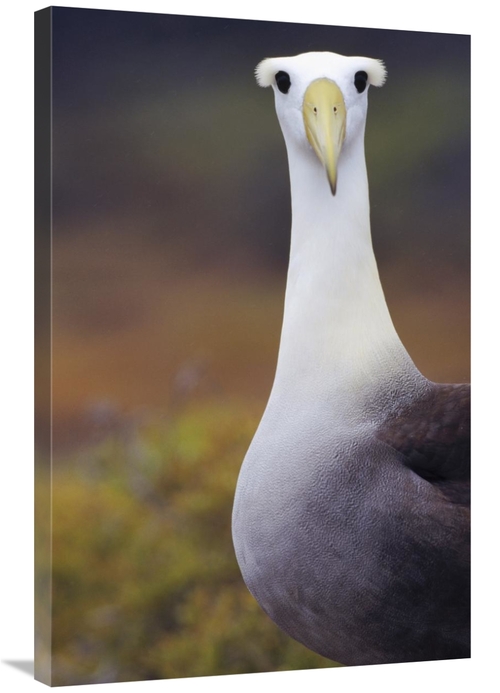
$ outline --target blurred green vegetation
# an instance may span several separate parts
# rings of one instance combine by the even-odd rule
[[[193,402],[178,407],[174,415],[143,419],[120,418],[100,441],[55,464],[53,479],[53,642],[53,685],[213,675],[335,666],[284,635],[265,615],[245,587],[234,556],[230,525],[233,496],[239,467],[258,420],[258,413],[245,405],[213,400],[202,405]],[[47,486],[38,493],[49,493]]]

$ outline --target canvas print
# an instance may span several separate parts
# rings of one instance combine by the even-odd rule
[[[466,658],[470,656],[469,581],[469,317],[470,41],[468,36],[53,7],[36,13],[36,678],[54,686]]]

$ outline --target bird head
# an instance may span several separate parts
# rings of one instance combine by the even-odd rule
[[[351,142],[363,137],[367,108],[367,94],[369,85],[382,86],[386,77],[386,71],[382,61],[364,57],[348,57],[328,52],[312,52],[291,57],[268,58],[260,62],[256,69],[257,83],[264,88],[270,86],[274,89],[277,114],[286,142],[313,152],[326,172],[332,194],[336,193],[338,164],[341,153]]]

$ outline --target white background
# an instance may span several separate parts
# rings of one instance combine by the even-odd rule
[[[500,176],[499,171],[499,69],[497,25],[491,2],[459,3],[426,0],[405,4],[387,0],[303,3],[256,0],[238,2],[181,0],[111,2],[61,2],[62,6],[185,14],[368,27],[472,34],[473,60],[473,376],[473,464],[474,498],[473,567],[474,586],[473,655],[471,660],[207,678],[86,686],[79,686],[77,691],[119,690],[146,693],[162,689],[182,693],[262,689],[266,691],[276,687],[310,687],[354,693],[359,691],[414,692],[493,690],[499,683],[495,665],[500,647],[498,632],[498,490],[500,460],[494,436],[500,427],[498,399],[494,394],[500,383],[494,364],[498,357],[498,277]],[[0,429],[2,433],[1,473],[0,654],[0,689],[10,692],[42,690],[43,685],[6,662],[33,660],[33,398],[32,391],[33,369],[33,303],[33,12],[46,6],[39,2],[16,3],[12,0],[2,12],[1,63],[2,126],[1,187],[1,343]]]

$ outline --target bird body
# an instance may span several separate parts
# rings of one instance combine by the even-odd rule
[[[419,373],[397,335],[386,304],[371,243],[368,185],[363,144],[368,85],[382,86],[386,73],[380,62],[369,58],[349,58],[330,53],[311,53],[288,58],[268,58],[256,68],[259,84],[274,87],[276,108],[286,142],[290,174],[292,209],[291,247],[281,339],[275,379],[269,401],[239,474],[233,513],[233,537],[237,559],[246,584],[264,610],[288,634],[320,654],[346,665],[469,657],[468,385],[436,385]]]

